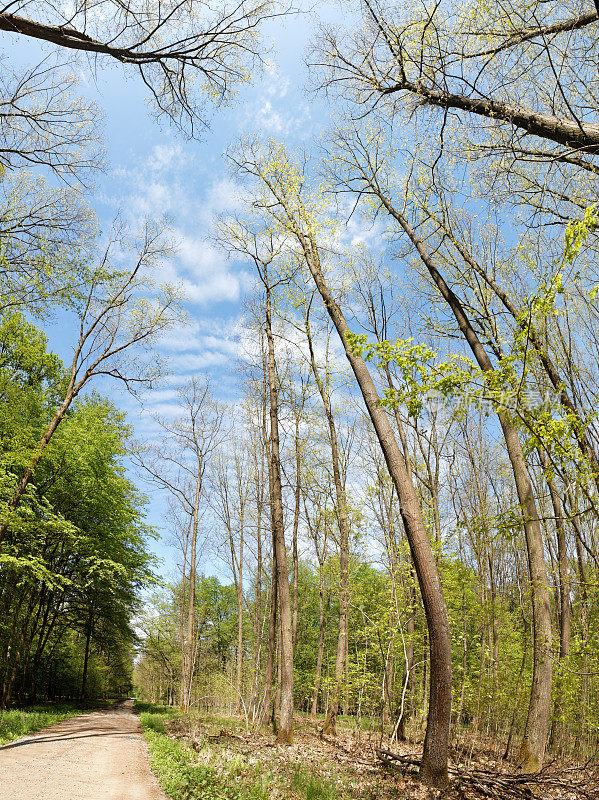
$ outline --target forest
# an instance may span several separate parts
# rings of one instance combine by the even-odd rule
[[[291,797],[415,797],[422,785],[450,797],[599,797],[599,420],[599,302],[597,177],[599,173],[599,8],[583,2],[408,2],[353,0],[329,12],[262,1],[81,0],[64,6],[16,1],[0,9],[0,37],[18,45],[0,58],[0,707],[136,696],[154,765],[183,742],[188,788],[169,791],[172,798],[247,797],[217,783],[202,795],[196,759],[221,736],[263,753],[273,746],[295,767]],[[310,138],[259,128],[231,140],[219,154],[236,199],[211,219],[205,246],[242,275],[234,343],[225,366],[191,369],[180,381],[164,344],[212,322],[172,265],[180,247],[168,217],[99,213],[102,196],[94,187],[109,167],[99,112],[85,81],[106,63],[147,94],[148,115],[203,158],[203,134],[250,84],[273,72],[268,36],[285,24],[305,28],[308,108],[329,109]],[[304,769],[320,748],[371,766],[377,776],[413,776],[415,794],[388,784],[355,790],[338,775],[340,795],[304,788]],[[252,797],[284,796],[271,787]]]

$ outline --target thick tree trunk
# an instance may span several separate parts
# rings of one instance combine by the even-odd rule
[[[431,545],[428,538],[417,494],[407,472],[405,461],[399,449],[388,418],[380,403],[378,392],[364,359],[355,354],[350,344],[350,329],[340,308],[333,298],[322,273],[316,245],[296,226],[294,231],[302,247],[309,269],[342,342],[346,355],[359,386],[397,492],[402,517],[421,591],[430,637],[430,651],[432,678],[430,682],[429,710],[420,777],[424,783],[443,788],[448,782],[447,766],[449,730],[451,711],[451,646],[448,616],[442,588]]]
[[[284,530],[278,422],[278,397],[274,341],[272,330],[271,303],[270,288],[266,277],[266,333],[268,348],[267,366],[270,407],[270,451],[272,467],[272,489],[271,502],[274,537],[273,544],[277,578],[277,591],[279,602],[281,641],[281,695],[279,728],[276,739],[282,743],[291,744],[293,739],[293,650],[291,600],[289,586],[289,577]]]
[[[528,716],[520,753],[520,767],[526,771],[538,771],[542,766],[548,734],[551,705],[552,657],[552,633],[550,599],[542,533],[539,517],[520,439],[516,428],[505,411],[497,411],[513,473],[522,513],[527,549],[532,596],[533,618],[533,676]],[[471,324],[458,298],[449,287],[433,262],[423,243],[406,220],[381,192],[380,198],[384,206],[408,236],[442,296],[448,304],[481,369],[485,372],[493,372],[492,363]]]

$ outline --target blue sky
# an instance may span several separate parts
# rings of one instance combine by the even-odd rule
[[[81,93],[95,101],[102,113],[104,137],[109,164],[105,174],[98,176],[91,203],[105,230],[118,212],[134,226],[146,218],[167,219],[179,249],[161,277],[184,284],[189,322],[168,336],[162,348],[170,360],[170,372],[162,387],[150,396],[144,409],[112,383],[97,387],[125,409],[140,438],[150,434],[149,408],[166,415],[174,413],[175,386],[193,375],[210,375],[220,400],[233,402],[241,393],[234,364],[238,350],[243,298],[253,279],[248,265],[232,263],[209,241],[217,214],[233,210],[239,202],[238,188],[229,174],[224,152],[245,134],[284,140],[288,144],[309,147],[330,123],[332,112],[325,100],[306,93],[311,78],[305,63],[306,49],[319,22],[341,15],[343,8],[322,3],[317,14],[301,14],[271,21],[263,31],[269,51],[263,70],[251,84],[241,88],[234,101],[224,107],[209,109],[210,127],[203,132],[201,141],[187,141],[165,122],[160,123],[150,114],[143,86],[136,73],[115,64],[99,64],[94,74],[83,59],[76,64]],[[34,65],[54,50],[51,46],[0,33],[1,48],[14,64]],[[68,362],[76,331],[63,315],[46,325],[50,348]],[[160,529],[166,500],[152,490],[149,521]],[[173,569],[173,556],[163,542],[154,547],[165,560],[165,574]],[[208,571],[220,571],[220,566],[205,564]],[[147,489],[135,475],[136,483]]]

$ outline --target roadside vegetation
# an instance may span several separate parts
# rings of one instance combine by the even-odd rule
[[[222,749],[209,747],[207,738],[204,746],[198,746],[198,741],[192,733],[200,723],[199,719],[189,715],[178,714],[172,709],[163,706],[136,702],[144,735],[148,743],[151,767],[158,777],[161,787],[172,800],[265,800],[269,797],[267,784],[257,770],[240,770],[241,761],[220,759]]]
[[[277,744],[272,733],[266,727],[248,734],[243,717],[221,716],[195,711],[185,714],[167,706],[135,701],[149,750],[150,762],[162,788],[171,800],[295,800],[373,800],[380,797],[416,799],[425,795],[415,779],[390,771],[383,771],[374,763],[373,755],[378,733],[343,718],[338,720],[337,739],[319,737],[315,720],[300,716],[297,720],[294,745],[286,747]],[[325,718],[321,714],[320,726]]]
[[[0,710],[0,746],[21,738],[28,734],[57,723],[76,715],[85,713],[89,710],[71,703],[61,703],[59,704],[42,704],[23,709]]]

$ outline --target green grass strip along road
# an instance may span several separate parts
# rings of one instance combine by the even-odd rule
[[[0,745],[16,740],[38,730],[83,713],[88,713],[90,709],[82,709],[67,703],[58,704],[43,704],[15,710],[6,710],[0,711]]]

